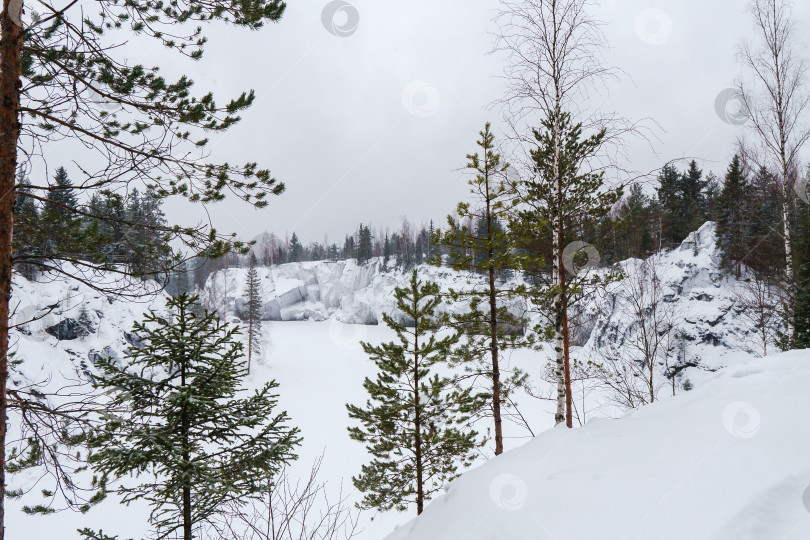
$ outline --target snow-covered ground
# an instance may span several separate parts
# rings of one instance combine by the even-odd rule
[[[810,351],[796,351],[765,359],[736,358],[735,365],[712,376],[698,389],[638,410],[618,420],[595,420],[580,429],[550,429],[522,446],[492,460],[454,481],[445,494],[428,505],[423,515],[388,536],[385,540],[488,540],[505,538],[519,540],[796,540],[810,538],[810,433],[802,419],[810,404]]]
[[[527,429],[510,422],[506,427],[506,454],[492,461],[489,447],[479,461],[481,466],[455,482],[448,493],[430,505],[422,518],[397,532],[392,538],[681,538],[792,538],[778,528],[797,517],[794,493],[799,488],[798,509],[804,511],[800,494],[810,479],[797,456],[810,453],[810,441],[792,421],[808,405],[806,351],[758,360],[757,332],[737,301],[740,282],[721,274],[713,224],[707,224],[680,248],[656,259],[668,299],[680,316],[679,329],[688,336],[688,359],[698,365],[683,372],[696,388],[619,420],[598,419],[599,414],[615,416],[615,411],[592,409],[582,430],[548,430],[553,422],[553,404],[521,393],[516,396],[521,412],[538,438],[529,439]],[[393,308],[393,288],[408,279],[405,273],[380,273],[378,263],[361,267],[350,261],[338,263],[301,263],[259,270],[266,300],[264,357],[251,373],[247,386],[254,388],[273,378],[279,382],[280,403],[305,437],[292,475],[305,475],[318,456],[324,454],[321,476],[334,494],[342,485],[353,502],[360,499],[350,482],[367,458],[362,446],[348,438],[346,404],[365,401],[362,379],[373,374],[374,366],[363,353],[358,341],[380,342],[392,339],[394,333],[376,322]],[[148,309],[162,310],[163,296],[138,303],[103,296],[84,285],[61,279],[33,283],[20,278],[15,282],[18,322],[44,316],[14,333],[16,359],[24,361],[12,371],[12,387],[44,381],[49,389],[85,377],[97,354],[121,355],[131,341],[130,327]],[[7,515],[10,538],[78,538],[75,529],[89,526],[124,538],[140,538],[146,531],[144,506],[121,507],[113,496],[84,515],[66,512],[46,517],[24,515],[21,505],[41,503],[37,471],[30,470],[12,477],[9,488],[35,488],[21,501],[11,501]],[[625,308],[627,292],[619,281],[584,308],[586,322],[572,356],[586,360],[604,348],[606,339],[617,345],[632,339],[638,327]],[[201,296],[210,307],[225,311],[230,320],[239,311],[246,270],[233,268],[211,277]],[[362,514],[360,540],[379,540],[413,517],[409,514]],[[505,361],[530,373],[540,394],[549,387],[539,377],[551,351],[517,351]],[[444,268],[420,267],[420,273],[447,288],[469,286],[470,278]],[[57,338],[54,326],[71,335],[83,317],[90,334]],[[622,264],[631,279],[634,264]],[[59,303],[51,314],[43,308]]]

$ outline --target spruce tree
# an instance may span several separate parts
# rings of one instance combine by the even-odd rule
[[[261,291],[261,285],[255,265],[256,261],[255,257],[252,253],[250,256],[250,265],[247,273],[246,288],[244,293],[244,297],[246,304],[247,342],[248,346],[247,353],[247,370],[249,374],[253,354],[260,355],[262,350],[263,336],[261,325],[261,319],[263,308],[263,301]]]
[[[81,221],[76,212],[78,204],[72,183],[63,167],[59,167],[55,173],[39,221],[40,255],[46,258],[70,260],[80,258],[89,259],[89,255],[95,251],[93,244],[94,230],[83,229]]]
[[[303,259],[304,251],[303,247],[298,238],[295,232],[293,232],[290,242],[289,247],[289,262],[301,262]]]
[[[273,474],[296,457],[294,451],[301,441],[296,428],[289,427],[286,411],[276,414],[277,396],[273,392],[278,385],[273,380],[245,398],[242,384],[245,373],[242,345],[237,338],[239,330],[222,322],[208,311],[196,316],[197,298],[183,294],[166,301],[170,314],[166,319],[152,312],[132,328],[140,339],[140,346],[129,348],[126,366],[110,358],[99,359],[97,366],[101,373],[95,380],[95,386],[113,396],[102,428],[91,438],[89,463],[100,474],[116,478],[132,474],[138,478],[118,486],[122,504],[141,499],[151,505],[150,522],[162,538],[182,529],[183,540],[191,540],[193,527],[209,518],[225,504],[241,504],[263,497],[271,490]]]
[[[474,267],[485,276],[485,286],[450,292],[451,299],[469,308],[448,315],[446,319],[449,324],[462,332],[466,338],[460,350],[466,372],[472,378],[486,380],[485,389],[481,394],[486,400],[481,414],[491,415],[494,423],[494,449],[496,456],[503,452],[502,410],[512,390],[525,382],[525,374],[515,370],[502,380],[502,351],[527,345],[514,333],[523,327],[524,321],[510,313],[504,302],[515,295],[515,291],[505,287],[499,278],[516,267],[511,239],[499,222],[507,216],[513,194],[504,180],[508,164],[503,164],[494,146],[494,137],[487,122],[477,143],[482,152],[468,155],[467,169],[474,175],[468,182],[473,201],[458,203],[455,216],[447,216],[448,228],[437,237],[449,250],[462,254],[452,260],[453,269],[464,271]],[[470,231],[464,224],[469,218],[478,222],[477,231]]]
[[[34,199],[25,195],[31,195],[30,182],[22,170],[18,172],[14,210],[14,235],[13,242],[15,257],[18,262],[14,267],[30,280],[36,275],[36,266],[26,260],[37,258],[40,252],[41,238],[40,212]]]
[[[459,468],[471,465],[476,447],[480,446],[477,433],[468,428],[468,421],[480,405],[469,389],[459,390],[451,379],[434,373],[435,367],[446,362],[460,338],[458,334],[436,337],[435,311],[441,302],[438,284],[420,281],[415,269],[407,287],[394,289],[397,306],[414,325],[410,329],[387,314],[382,315],[385,323],[396,332],[398,341],[374,345],[362,343],[364,350],[375,363],[379,371],[375,379],[365,378],[364,387],[370,396],[365,406],[347,405],[350,417],[359,421],[362,426],[349,428],[350,437],[365,444],[373,458],[353,480],[354,486],[365,494],[362,506],[383,511],[393,509],[402,511],[415,502],[417,514],[422,512],[424,505],[445,483],[458,475]]]
[[[684,239],[681,235],[681,220],[682,202],[680,194],[681,173],[674,166],[667,164],[660,171],[658,177],[659,186],[657,188],[658,201],[662,211],[662,221],[661,226],[663,238],[668,245],[679,243]]]
[[[363,264],[369,261],[372,256],[372,237],[370,228],[360,225],[358,236],[357,253],[357,260],[358,264]]]
[[[391,240],[390,242],[389,234],[386,232],[383,244],[383,267],[387,268],[388,263],[390,260],[392,253]]]
[[[740,157],[735,154],[728,168],[720,196],[718,223],[718,236],[723,252],[723,262],[726,267],[734,270],[739,278],[741,272],[741,265],[746,259],[751,247],[751,215],[750,186],[742,168]]]
[[[703,179],[703,171],[698,169],[696,161],[692,160],[687,170],[682,176],[678,185],[680,202],[678,226],[677,230],[679,237],[685,238],[691,233],[695,231],[706,221],[706,197],[705,190],[709,182]]]
[[[57,213],[63,218],[71,213],[76,209],[78,204],[73,185],[64,167],[59,166],[55,172],[50,188],[44,210],[47,212],[52,211]]]

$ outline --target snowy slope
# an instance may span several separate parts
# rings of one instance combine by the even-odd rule
[[[362,379],[373,374],[373,367],[358,344],[360,340],[377,343],[394,338],[384,325],[374,325],[382,313],[393,311],[393,287],[404,284],[408,276],[400,272],[380,273],[379,263],[359,267],[352,261],[333,263],[301,263],[259,270],[264,289],[266,319],[277,316],[285,322],[265,321],[266,351],[249,378],[248,386],[255,389],[271,378],[280,382],[280,404],[301,429],[305,441],[293,474],[306,474],[315,458],[324,453],[322,477],[334,491],[342,484],[353,502],[360,499],[349,480],[368,458],[362,446],[348,438],[345,404],[365,401]],[[604,420],[591,421],[585,429],[567,433],[563,442],[559,431],[546,432],[522,448],[529,432],[514,423],[506,423],[506,448],[514,450],[492,463],[512,463],[520,454],[533,463],[556,454],[555,443],[581,461],[543,474],[541,484],[559,482],[560,498],[568,506],[555,510],[557,519],[572,518],[571,508],[580,508],[582,498],[597,509],[592,497],[602,497],[640,517],[652,507],[649,498],[628,494],[650,482],[650,497],[666,481],[674,490],[671,498],[659,504],[662,513],[675,502],[687,504],[692,494],[677,490],[671,479],[687,475],[689,462],[704,450],[710,435],[701,432],[689,438],[665,435],[654,416],[637,425],[651,413],[645,409],[618,424]],[[40,382],[51,389],[86,378],[98,353],[121,357],[133,338],[128,332],[147,309],[163,310],[164,297],[158,294],[141,303],[105,297],[85,285],[61,278],[33,283],[17,277],[14,289],[18,323],[39,315],[44,317],[13,332],[15,358],[24,361],[12,371],[12,388]],[[738,283],[720,273],[713,225],[707,224],[696,234],[696,242],[660,256],[657,262],[673,302],[684,315],[683,330],[692,336],[689,351],[705,369],[742,365],[758,352],[754,330],[735,303]],[[144,506],[121,507],[113,496],[85,515],[66,513],[44,518],[23,515],[21,505],[41,503],[38,489],[46,487],[33,470],[13,477],[8,487],[32,489],[27,499],[9,503],[8,517],[10,538],[79,538],[74,532],[78,527],[99,527],[122,538],[140,538],[146,531]],[[681,404],[710,419],[736,401],[749,401],[762,412],[763,426],[767,407],[748,396],[727,400],[723,381],[749,382],[780,375],[766,371],[747,377],[719,376],[697,368],[691,376],[697,390],[648,409],[663,412],[663,424],[676,417]],[[607,335],[617,343],[632,338],[635,326],[622,307],[626,299],[620,283],[615,284],[602,296],[585,307],[593,326],[573,354],[579,358],[598,351]],[[213,275],[201,295],[209,306],[226,312],[230,319],[239,311],[246,270],[232,269]],[[412,517],[408,514],[363,514],[361,540],[378,540]],[[536,434],[551,427],[553,403],[516,395],[522,414]],[[516,351],[502,361],[525,370],[542,386],[541,373],[551,350],[542,351]],[[472,286],[469,277],[444,268],[419,267],[423,277],[439,282],[443,288]],[[585,446],[565,446],[615,425],[634,425],[591,453]],[[801,438],[792,439],[787,420],[779,420],[767,445],[777,452],[785,444],[802,444]],[[785,467],[761,471],[761,482],[782,493]],[[56,337],[55,327],[71,334],[84,306],[90,329],[88,335]],[[521,473],[518,461],[502,470],[533,486],[534,473]],[[609,478],[616,492],[587,493],[587,485]],[[767,398],[792,399],[791,411],[807,403],[782,394],[782,386]],[[511,477],[501,477],[507,506],[511,505]],[[765,460],[751,453],[751,465],[781,463],[772,456]],[[744,501],[734,499],[728,511],[747,512]],[[463,497],[455,487],[439,506]],[[428,529],[410,538],[443,538]],[[604,460],[603,453],[611,451],[622,456],[618,461]],[[774,366],[783,366],[799,352],[774,362]],[[650,437],[646,447],[636,440],[646,433]],[[781,459],[801,473],[788,456]],[[628,447],[618,448],[626,432]],[[510,538],[505,533],[480,538]],[[716,458],[721,460],[725,447],[720,446]],[[567,478],[577,480],[572,485],[561,483]],[[45,307],[60,304],[51,314]],[[633,265],[623,263],[629,276]],[[466,474],[457,484],[468,482]]]
[[[386,540],[491,540],[496,539],[555,540],[785,540],[810,538],[810,432],[802,422],[796,422],[810,406],[810,351],[796,351],[765,359],[739,360],[737,365],[712,376],[701,388],[644,408],[619,420],[595,420],[579,430],[556,429],[547,431],[521,447],[492,460],[454,481],[446,493],[428,505],[423,514],[390,536]]]
[[[713,369],[726,365],[725,357],[740,350],[758,356],[762,354],[761,340],[753,322],[745,313],[747,306],[741,300],[745,288],[744,275],[738,280],[721,269],[721,250],[717,247],[716,224],[708,221],[697,231],[689,236],[678,249],[656,255],[652,260],[661,283],[663,303],[671,309],[676,325],[684,337],[684,361],[698,363],[704,368]],[[630,305],[632,293],[628,290],[627,281],[633,280],[643,267],[637,259],[620,262],[625,279],[612,284],[586,307],[591,323],[588,337],[582,352],[585,357],[612,344],[621,346],[638,331]],[[769,334],[774,334],[779,321],[775,320]]]

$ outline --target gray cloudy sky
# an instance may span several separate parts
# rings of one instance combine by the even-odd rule
[[[253,87],[259,97],[245,119],[226,136],[215,140],[214,159],[241,162],[253,158],[287,184],[287,192],[261,211],[232,200],[210,208],[217,227],[249,238],[266,230],[282,235],[295,230],[303,240],[322,240],[325,232],[338,242],[361,221],[376,227],[396,227],[404,214],[417,224],[432,218],[441,221],[467,193],[463,177],[458,171],[485,121],[491,120],[497,129],[501,119],[486,106],[500,95],[500,58],[486,55],[492,44],[491,21],[498,0],[354,0],[334,18],[338,29],[353,24],[352,7],[360,18],[355,32],[342,37],[331,34],[321,20],[327,0],[291,1],[282,22],[257,32],[218,28],[209,34],[209,44],[203,60],[184,68],[203,87],[223,96]],[[704,168],[722,174],[740,128],[723,121],[715,111],[715,99],[741,73],[735,55],[738,44],[751,31],[742,0],[604,0],[597,15],[608,23],[605,31],[612,47],[607,59],[625,71],[631,79],[610,88],[609,99],[612,109],[631,118],[651,117],[661,126],[654,152],[644,143],[632,148],[630,168],[645,171],[658,167],[666,160],[681,157],[702,158]],[[810,21],[810,6],[803,2],[795,9],[803,22]],[[168,208],[173,217],[188,214],[184,206],[173,202]]]

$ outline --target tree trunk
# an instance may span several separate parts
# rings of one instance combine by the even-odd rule
[[[192,540],[192,526],[191,503],[190,480],[187,476],[183,481],[182,496],[183,524],[184,540]],[[186,403],[184,403],[181,410],[181,424],[182,456],[185,471],[187,472],[190,468],[189,436],[190,426],[190,420],[187,409]],[[186,387],[186,357],[183,350],[181,353],[181,388]],[[181,332],[185,333],[185,311],[181,309],[180,318]]]
[[[418,345],[419,341],[418,330],[419,321],[416,319],[414,331],[414,363],[413,367],[414,379],[414,404],[415,408],[414,425],[415,466],[417,489],[416,495],[417,509],[417,515],[421,514],[423,510],[424,500],[422,450],[420,402],[419,387],[419,360]],[[418,312],[418,302],[414,300],[414,313]]]
[[[0,540],[5,539],[4,498],[6,482],[5,474],[7,421],[7,400],[6,391],[8,371],[9,325],[12,273],[13,212],[15,195],[15,184],[17,164],[17,147],[20,130],[19,114],[20,96],[21,49],[22,45],[20,21],[23,1],[20,0],[17,13],[11,13],[11,0],[3,0],[3,13],[0,17],[0,30],[2,34],[0,38]]]
[[[495,456],[503,454],[503,440],[501,410],[501,389],[499,365],[499,346],[497,330],[498,319],[497,314],[497,298],[495,269],[492,262],[494,258],[493,241],[493,223],[490,196],[489,175],[487,170],[486,187],[487,192],[486,207],[489,269],[488,274],[489,279],[490,337],[492,369],[492,401],[495,437]]]
[[[499,455],[503,453],[503,442],[501,408],[501,388],[499,366],[499,347],[497,331],[497,297],[495,285],[495,275],[494,268],[490,265],[489,272],[490,288],[489,292],[490,314],[491,349],[493,394],[492,399],[493,413],[495,428],[495,455]],[[493,257],[493,251],[490,247],[489,254],[490,262]],[[491,222],[491,216],[488,216],[489,221]]]
[[[553,170],[555,186],[553,217],[552,224],[552,286],[558,289],[554,301],[554,332],[556,360],[555,374],[557,378],[557,407],[555,415],[555,426],[565,421],[566,388],[565,377],[565,338],[563,324],[562,274],[564,270],[561,265],[562,259],[562,196],[562,181],[560,167],[561,144],[560,109],[556,107],[553,125],[554,153]]]
[[[250,298],[248,307],[249,311],[248,332],[248,352],[247,373],[250,373],[251,360],[252,356],[253,332],[253,323],[252,298]]]
[[[569,429],[573,427],[573,416],[572,387],[570,361],[570,334],[568,321],[567,300],[567,292],[565,292],[565,276],[563,272],[561,281],[564,291],[562,295],[562,306],[564,346],[564,373],[566,404],[566,425]]]

